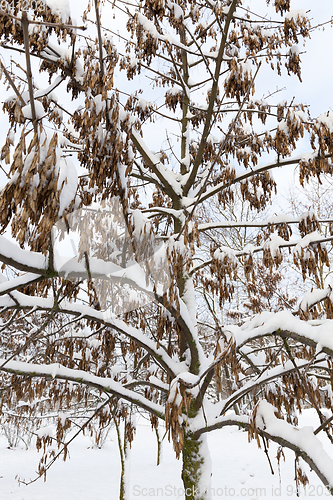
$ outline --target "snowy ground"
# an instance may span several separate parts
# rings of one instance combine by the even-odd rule
[[[0,437],[0,500],[114,500],[118,499],[119,483],[119,455],[116,437],[111,431],[102,449],[93,449],[90,437],[83,437],[73,443],[70,449],[70,458],[64,463],[61,459],[53,465],[47,476],[46,483],[41,479],[29,486],[19,485],[15,476],[28,480],[35,477],[35,472],[40,457],[35,450],[8,449],[6,439]],[[281,464],[281,480],[275,456],[277,447],[272,443],[268,449],[275,475],[271,474],[269,464],[263,450],[258,450],[255,442],[248,443],[247,433],[241,432],[234,427],[211,433],[208,440],[213,467],[212,492],[213,500],[236,497],[253,500],[282,499],[296,498],[294,476],[294,455],[286,452],[286,462]],[[137,435],[132,446],[129,469],[129,499],[164,498],[177,499],[184,499],[180,474],[180,462],[176,460],[171,445],[164,439],[162,462],[160,466],[156,467],[156,438],[148,422],[141,418],[138,422]],[[312,497],[318,499],[329,496],[313,472],[309,473],[310,484],[305,492],[301,487],[300,498]],[[311,413],[306,412],[301,421],[301,425],[309,425]]]

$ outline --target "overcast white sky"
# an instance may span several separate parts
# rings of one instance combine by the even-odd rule
[[[302,72],[303,82],[299,83],[297,76],[287,77],[283,71],[283,77],[278,77],[274,72],[260,70],[263,75],[257,77],[257,97],[262,97],[278,89],[283,89],[277,98],[279,101],[285,99],[289,100],[295,96],[295,102],[303,102],[310,105],[312,116],[316,116],[328,110],[333,110],[332,84],[333,80],[333,28],[326,24],[325,30],[320,29],[313,32],[311,39],[307,43],[305,47],[299,47],[306,52],[302,56]],[[308,12],[313,25],[319,24],[331,19],[333,15],[333,0],[291,0],[292,10],[301,8]],[[262,13],[267,13],[267,17],[273,15],[275,19],[277,15],[272,9],[267,9],[265,0],[245,0],[242,6],[251,8]],[[80,3],[73,0],[69,0],[74,19],[79,23],[84,3]],[[108,25],[115,31],[121,30],[120,19],[112,20],[112,16],[106,15]],[[0,143],[6,132],[6,118],[1,112],[0,117]],[[7,96],[4,91],[4,87],[0,87],[0,101],[4,100]],[[65,96],[60,90],[57,94],[60,98]],[[302,148],[310,149],[303,141]],[[7,50],[5,61],[9,62]],[[89,18],[94,19],[93,11]],[[35,80],[40,81],[40,75]],[[22,64],[24,67],[24,59],[22,58]],[[137,90],[132,87],[131,91]],[[114,41],[118,42],[115,36]]]
[[[324,32],[322,29],[313,31],[310,41],[308,40],[304,49],[307,52],[301,56],[303,62],[302,69],[302,83],[299,82],[296,76],[286,79],[287,93],[291,96],[295,95],[296,101],[311,104],[312,115],[316,116],[328,110],[333,108],[333,95],[332,91],[333,71],[333,29],[330,25],[326,25]],[[307,11],[311,11],[307,14],[311,17],[313,26],[319,24],[331,19],[333,16],[333,0],[292,0],[291,4],[293,9],[297,9],[301,8]],[[274,82],[267,82],[268,85],[272,85],[274,90]]]

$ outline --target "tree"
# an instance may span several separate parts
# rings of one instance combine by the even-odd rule
[[[319,263],[329,265],[325,244],[333,240],[332,231],[322,237],[319,221],[312,215],[302,217],[274,216],[265,221],[200,221],[200,209],[216,198],[222,209],[233,204],[236,187],[253,212],[260,213],[271,201],[278,187],[271,174],[274,169],[297,164],[301,186],[324,173],[332,176],[333,129],[332,112],[314,119],[302,104],[274,102],[275,94],[263,99],[256,96],[256,81],[268,71],[301,76],[299,43],[308,38],[312,29],[304,10],[292,11],[288,0],[270,0],[255,13],[243,6],[241,0],[199,3],[192,0],[165,3],[161,1],[90,3],[80,26],[74,25],[65,2],[61,10],[53,0],[30,2],[27,14],[18,3],[0,12],[0,29],[3,51],[13,51],[15,64],[0,63],[3,77],[11,94],[3,105],[10,126],[2,151],[2,170],[7,180],[0,199],[2,281],[0,286],[2,403],[23,413],[44,397],[55,410],[85,405],[87,419],[78,429],[88,428],[96,418],[102,427],[113,420],[126,419],[126,443],[133,438],[134,426],[129,417],[134,406],[148,413],[154,426],[164,419],[177,456],[182,456],[182,477],[187,498],[205,499],[210,497],[205,436],[209,431],[231,425],[248,430],[251,438],[272,440],[295,451],[297,464],[300,457],[309,464],[332,493],[332,458],[316,452],[320,430],[332,443],[331,420],[323,415],[322,406],[331,409],[332,365],[331,319],[309,324],[294,311],[262,312],[243,324],[222,325],[215,314],[209,344],[202,338],[197,323],[196,285],[213,292],[220,307],[234,295],[233,279],[241,262],[246,281],[252,280],[254,255],[262,255],[262,263],[273,276],[288,249],[305,277],[316,274]],[[213,246],[207,252],[200,245],[201,235],[215,228],[262,227],[254,247],[241,249]],[[232,393],[212,406],[206,394],[221,364],[228,367]],[[296,413],[306,401],[317,410],[319,421],[316,431],[296,429]],[[48,455],[52,435],[40,432],[36,443],[46,451],[39,472],[43,475],[56,457]],[[307,300],[307,308],[322,300],[330,318],[332,307],[330,288],[312,293]],[[59,416],[56,440],[66,457],[65,432],[74,417]],[[294,158],[293,153],[304,134],[309,134],[312,152]],[[253,399],[253,412],[243,406],[244,397]],[[268,153],[271,160],[261,165],[260,157]],[[306,481],[298,466],[296,480]],[[50,78],[47,88],[43,82],[44,72]],[[124,18],[127,30],[117,31]],[[62,101],[54,94],[61,89]]]

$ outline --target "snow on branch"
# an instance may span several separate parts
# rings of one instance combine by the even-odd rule
[[[93,387],[99,390],[126,400],[152,413],[160,418],[164,419],[164,412],[163,407],[149,400],[141,395],[123,387],[120,383],[109,378],[99,377],[81,370],[70,369],[56,363],[48,365],[29,363],[11,360],[7,362],[6,359],[0,359],[0,370],[9,373],[13,373],[17,375],[27,375],[31,377],[41,377],[66,381],[66,380]]]
[[[47,271],[48,267],[48,262],[46,257],[39,253],[35,252],[28,251],[20,249],[16,244],[9,241],[6,237],[1,235],[0,238],[0,261],[7,265],[11,266],[18,270],[31,273],[39,274],[43,274]]]
[[[291,217],[285,214],[280,215],[271,217],[267,219],[260,221],[252,220],[254,221],[231,221],[227,220],[218,222],[206,223],[198,225],[198,231],[202,232],[214,229],[233,228],[244,228],[248,227],[265,228],[269,226],[277,226],[285,224],[299,224],[309,215],[309,211],[297,217]],[[333,223],[333,219],[329,218],[327,219],[316,220],[318,224]]]
[[[316,436],[312,428],[308,427],[298,428],[275,416],[276,409],[269,403],[265,401],[260,401],[256,409],[256,417],[254,422],[251,422],[248,417],[230,414],[220,418],[219,421],[212,425],[204,427],[196,431],[194,435],[198,438],[203,434],[210,431],[228,426],[236,426],[240,428],[264,437],[275,442],[284,447],[294,451],[297,457],[301,457],[317,475],[330,492],[333,493],[333,459],[326,453],[321,442]]]
[[[243,387],[236,391],[228,398],[217,404],[216,410],[220,412],[220,415],[224,414],[231,409],[233,405],[241,400],[246,395],[261,387],[279,379],[284,376],[309,366],[309,361],[304,361],[298,360],[295,364],[289,360],[281,366],[276,366],[268,370],[264,370],[256,379],[252,379],[245,383]],[[324,357],[319,357],[314,363],[319,364],[323,361]]]
[[[95,321],[103,325],[114,329],[137,343],[150,354],[156,361],[160,365],[173,377],[179,373],[187,371],[186,363],[176,361],[169,356],[163,347],[162,347],[142,333],[138,328],[128,325],[123,321],[114,317],[108,312],[98,311],[92,307],[77,303],[73,303],[63,300],[59,305],[51,298],[45,298],[29,296],[16,291],[11,294],[13,298],[9,300],[5,299],[0,300],[0,307],[7,308],[16,308],[18,307],[22,309],[33,308],[44,311],[50,311],[56,308],[60,312],[74,316],[80,319],[85,319]],[[13,300],[16,301],[13,306]]]
[[[141,154],[148,165],[155,174],[164,187],[168,195],[172,198],[182,195],[182,190],[180,184],[176,179],[176,175],[171,171],[166,168],[160,161],[157,156],[152,153],[148,148],[138,133],[134,130],[132,130],[131,138],[134,144]]]
[[[118,283],[122,286],[129,285],[133,288],[142,292],[152,300],[157,300],[163,307],[163,293],[159,293],[159,287],[155,282],[155,292],[153,283],[147,281],[144,270],[137,264],[124,268],[114,263],[95,258],[89,259],[89,266],[87,270],[87,264],[76,257],[64,262],[56,253],[54,257],[54,269],[50,270],[45,267],[48,259],[28,251],[21,250],[9,242],[10,252],[16,259],[10,258],[11,265],[17,269],[38,271],[39,274],[28,274],[1,284],[0,289],[0,295],[11,293],[10,298],[3,299],[0,303],[3,307],[17,307],[22,308],[36,307],[42,310],[50,310],[56,305],[51,298],[46,299],[30,296],[14,291],[28,284],[35,283],[51,276],[62,276],[67,279],[82,278],[80,279],[104,278],[112,282]],[[179,364],[171,359],[162,347],[158,347],[138,330],[133,329],[113,316],[109,310],[102,312],[78,303],[74,304],[62,300],[59,311],[91,319],[112,327],[130,337],[148,351],[173,376],[181,371],[186,371]],[[171,308],[170,312],[181,327],[191,346],[191,365],[195,366],[199,360],[201,366],[204,370],[207,362],[199,342],[197,330],[183,300],[178,297],[179,308]],[[44,264],[44,268],[35,269],[34,263]],[[7,264],[7,258],[0,255],[0,260],[3,259]],[[13,300],[18,301],[14,306]]]
[[[241,348],[243,345],[252,340],[271,335],[279,335],[285,338],[291,338],[311,347],[315,347],[317,352],[321,351],[333,357],[333,338],[332,334],[333,320],[328,319],[320,321],[304,321],[297,317],[288,311],[281,311],[276,313],[266,312],[259,314],[252,319],[241,326],[230,325],[224,329],[226,335],[232,336],[235,340],[237,348]]]
[[[302,251],[308,248],[311,249],[311,245],[320,245],[327,242],[333,241],[333,236],[323,237],[317,232],[315,231],[308,234],[303,237],[293,241],[288,241],[277,235],[270,235],[268,239],[263,243],[265,244],[255,247],[253,246],[247,249],[236,251],[232,249],[228,249],[228,254],[223,251],[224,246],[220,253],[217,250],[214,255],[215,259],[220,258],[224,259],[228,255],[231,259],[234,263],[236,257],[250,256],[255,253],[269,251],[273,259],[278,255],[280,255],[280,249],[285,248],[290,248],[295,247],[294,253],[295,257],[303,258]],[[199,270],[211,264],[213,259],[210,259],[193,267],[190,274],[193,274]]]
[[[300,304],[299,309],[305,313],[317,304],[322,301],[328,298],[333,302],[333,295],[332,288],[330,285],[324,289],[314,289],[310,291],[306,292]]]
[[[0,274],[0,296],[3,295],[8,294],[13,291],[25,286],[30,285],[38,282],[45,278],[39,274],[28,273],[19,277],[9,280],[6,279],[4,275]]]
[[[269,403],[264,401],[260,401],[256,409],[255,426],[257,429],[263,431],[269,435],[271,439],[281,444],[294,450],[298,456],[302,457],[311,467],[321,479],[324,485],[329,487],[332,494],[333,490],[333,460],[325,451],[322,444],[315,435],[312,427],[307,427],[299,428],[295,427],[284,420],[277,418],[275,414],[277,410]]]

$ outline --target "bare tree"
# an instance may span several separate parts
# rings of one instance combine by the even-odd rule
[[[254,256],[262,256],[262,265],[273,274],[281,266],[284,251],[291,252],[304,277],[316,276],[319,263],[329,265],[326,245],[333,240],[331,225],[328,234],[321,234],[321,221],[314,216],[275,216],[265,220],[200,220],[200,209],[216,198],[223,210],[233,204],[236,187],[254,214],[263,211],[278,189],[271,174],[278,167],[297,166],[301,185],[323,174],[332,175],[333,119],[330,112],[313,119],[302,104],[275,102],[276,94],[263,99],[256,96],[256,82],[269,71],[301,76],[299,45],[313,30],[304,10],[292,11],[288,0],[271,0],[253,12],[236,0],[198,2],[193,0],[175,2],[145,1],[90,2],[81,26],[74,25],[67,9],[60,10],[54,0],[41,3],[31,2],[28,12],[21,12],[19,3],[0,12],[1,50],[12,51],[14,64],[1,63],[2,76],[11,94],[2,106],[9,119],[9,129],[1,155],[1,167],[6,180],[0,199],[0,259],[4,266],[0,285],[2,402],[12,409],[20,401],[31,403],[45,396],[56,411],[79,404],[87,407],[86,423],[78,425],[78,433],[96,419],[102,427],[113,420],[126,419],[126,442],[133,438],[134,426],[128,415],[134,406],[149,413],[154,427],[164,419],[177,456],[183,459],[182,477],[187,498],[206,499],[210,497],[205,438],[208,432],[230,425],[249,430],[250,437],[272,440],[295,451],[296,458],[306,461],[332,493],[332,458],[315,452],[321,430],[332,443],[331,418],[326,419],[321,409],[323,404],[331,411],[332,363],[331,319],[309,323],[295,311],[262,312],[243,324],[222,325],[216,314],[211,325],[210,351],[198,328],[195,286],[203,286],[215,296],[220,307],[234,295],[233,279],[241,262],[246,281],[252,280]],[[210,230],[234,227],[261,227],[261,238],[250,248],[214,245],[206,252],[200,246],[201,236]],[[75,422],[74,417],[59,417],[56,437],[40,433],[37,446],[44,446],[45,456],[39,468],[42,476],[60,453],[67,453],[66,429]],[[212,406],[205,395],[221,364],[228,368],[232,393]],[[296,412],[306,401],[316,409],[319,419],[316,431],[294,428]],[[330,288],[307,295],[307,310],[321,300],[330,316],[332,308]],[[311,152],[294,158],[293,152],[306,131],[310,136]],[[59,445],[59,454],[49,456],[49,444],[55,438]],[[253,411],[243,404],[246,397],[253,399]],[[270,153],[271,161],[260,164],[262,154]],[[299,466],[295,480],[305,480]],[[50,78],[48,86],[43,85],[43,72]]]

